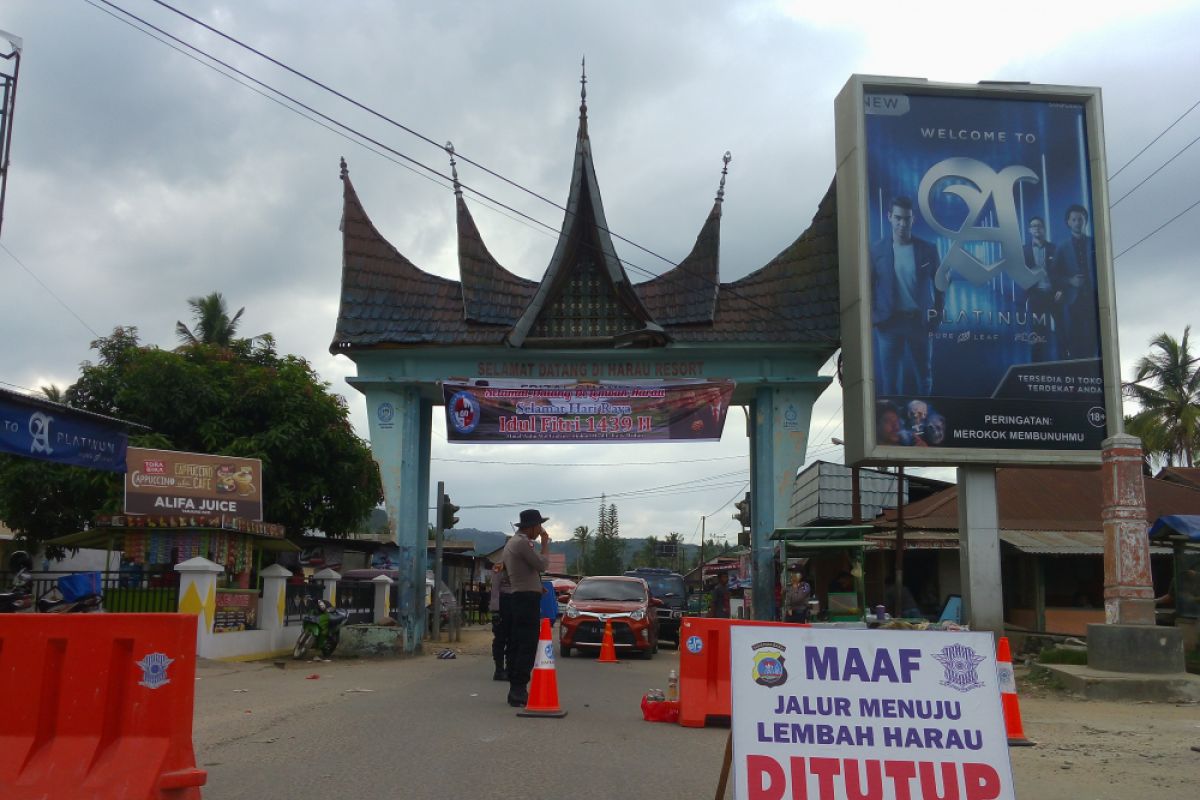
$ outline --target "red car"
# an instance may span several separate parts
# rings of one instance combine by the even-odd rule
[[[656,608],[662,602],[650,596],[646,582],[641,578],[617,576],[584,577],[572,593],[560,623],[560,655],[568,658],[574,648],[600,649],[602,643],[606,621],[611,621],[614,645],[617,652],[634,653],[648,659],[658,650],[658,624]]]

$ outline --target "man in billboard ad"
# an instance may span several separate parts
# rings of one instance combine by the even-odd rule
[[[1084,102],[1051,101],[1033,96],[975,96],[883,85],[864,87],[863,134],[869,267],[866,271],[872,372],[876,446],[1097,451],[1106,434],[1104,377],[1101,362],[1095,243],[1091,229],[1088,134]]]
[[[840,630],[774,625],[734,625],[730,630],[731,723],[736,797],[740,800],[843,800],[847,798],[953,798],[963,800],[1011,800],[1015,793],[1000,694],[1001,679],[991,633],[926,631]]]

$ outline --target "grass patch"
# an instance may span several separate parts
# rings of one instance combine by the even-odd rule
[[[1057,664],[1087,666],[1087,650],[1082,650],[1054,647],[1042,649],[1037,659],[1040,664]]]

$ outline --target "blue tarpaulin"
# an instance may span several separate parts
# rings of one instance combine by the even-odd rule
[[[1167,515],[1157,519],[1149,530],[1149,537],[1153,539],[1165,537],[1172,534],[1184,536],[1191,541],[1200,542],[1200,515]]]
[[[126,469],[126,453],[128,437],[124,429],[128,423],[81,411],[59,404],[4,391],[0,395],[0,453],[27,457],[63,464],[124,473]]]

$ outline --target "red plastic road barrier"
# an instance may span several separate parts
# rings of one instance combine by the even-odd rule
[[[196,767],[191,735],[195,681],[197,616],[188,614],[13,614],[0,616],[0,684],[4,693],[0,724],[0,798],[7,800],[198,800],[208,774]]]
[[[688,727],[704,727],[711,716],[727,721],[731,714],[730,652],[729,646],[731,625],[748,625],[795,627],[811,627],[803,624],[697,617],[684,617],[680,627],[679,724]]]

